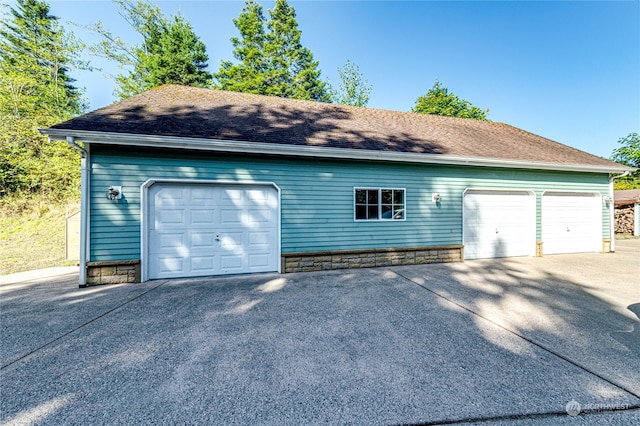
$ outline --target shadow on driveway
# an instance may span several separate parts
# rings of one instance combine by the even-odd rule
[[[576,420],[565,413],[568,401],[579,402],[583,421],[633,423],[640,419],[639,372],[638,318],[630,309],[639,302],[636,289],[629,289],[614,276],[596,278],[595,272],[624,255],[586,255],[509,259],[451,264],[316,273],[160,281],[142,284],[78,289],[73,280],[0,285],[2,330],[1,417],[2,424],[110,423],[271,424],[329,423],[334,424],[415,424],[540,421],[554,424]]]

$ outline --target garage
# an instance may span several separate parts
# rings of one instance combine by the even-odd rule
[[[279,271],[279,193],[275,185],[261,184],[243,184],[152,182],[144,185],[143,190],[146,194],[146,227],[143,231],[143,250],[147,250],[143,258],[147,260],[145,269],[149,279],[189,277]]]
[[[463,233],[464,255],[465,259],[487,258],[535,255],[536,242],[535,237],[535,195],[532,191],[522,190],[497,191],[492,190],[467,189],[464,194],[463,203]]]
[[[545,192],[542,196],[542,214],[541,218],[543,249],[543,254],[554,254],[588,252],[601,252],[602,230],[602,202],[600,193],[550,192]]]

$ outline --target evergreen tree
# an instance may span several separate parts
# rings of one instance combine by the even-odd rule
[[[85,64],[78,60],[82,46],[72,35],[65,33],[58,23],[58,18],[50,14],[50,7],[46,2],[38,0],[17,0],[16,8],[10,8],[10,16],[5,19],[0,27],[0,92],[2,112],[24,117],[37,115],[54,116],[60,120],[67,118],[80,112],[84,106],[81,93],[73,84],[74,80],[68,74],[70,67],[84,68]]]
[[[204,43],[198,38],[189,22],[180,15],[168,20],[158,6],[143,0],[114,0],[120,7],[120,14],[144,40],[140,45],[127,44],[108,30],[99,22],[90,27],[102,37],[102,41],[91,49],[94,53],[117,62],[125,72],[116,76],[116,94],[123,99],[150,89],[159,85],[172,83],[192,86],[205,87],[211,85],[212,75],[206,70],[208,57]]]
[[[345,105],[365,107],[368,103],[372,89],[371,85],[364,78],[357,65],[348,60],[342,68],[338,68],[338,72],[341,80],[339,90],[330,89],[332,102]]]
[[[0,202],[11,195],[46,193],[50,199],[63,198],[77,193],[79,180],[79,156],[64,142],[47,142],[47,138],[39,134],[38,128],[47,127],[82,112],[85,107],[81,91],[75,87],[69,73],[74,68],[86,68],[87,64],[78,59],[83,46],[60,26],[56,17],[50,14],[49,4],[40,0],[17,0],[16,4],[0,22]]]
[[[261,6],[252,0],[247,0],[241,14],[233,22],[240,32],[240,38],[236,37],[230,38],[234,48],[233,55],[240,62],[236,65],[229,61],[222,61],[219,71],[216,75],[217,87],[224,90],[258,94],[265,94],[267,89],[265,72],[267,68],[265,53],[265,44],[266,40],[265,27],[266,23]]]
[[[149,54],[143,57],[143,66],[148,72],[144,79],[145,86],[149,88],[170,83],[190,86],[205,87],[211,83],[211,74],[206,70],[208,57],[206,53],[206,46],[196,35],[190,23],[181,16],[176,16],[169,25],[164,28],[156,41],[148,46]]]
[[[412,112],[462,118],[467,118],[487,121],[489,109],[483,110],[474,106],[468,101],[460,98],[452,93],[436,79],[435,83],[425,96],[420,96],[416,101],[416,105],[413,107]]]
[[[262,7],[253,0],[246,0],[245,7],[234,23],[240,32],[240,38],[231,38],[234,49],[234,57],[240,62],[236,64],[227,61],[223,61],[216,77],[217,85],[221,89],[283,97],[328,102],[330,97],[324,83],[320,78],[319,62],[315,61],[310,50],[301,44],[301,30],[299,30],[294,8],[284,0],[277,0],[274,9],[269,11],[270,19],[266,22],[262,12]]]

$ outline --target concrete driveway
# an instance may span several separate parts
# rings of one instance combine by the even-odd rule
[[[0,372],[1,424],[355,424],[640,424],[640,239],[617,241],[617,254],[590,254],[469,261],[465,263],[280,275],[258,275],[224,278],[157,281],[140,284],[77,288],[77,271],[62,268],[55,277],[26,275],[0,277]]]

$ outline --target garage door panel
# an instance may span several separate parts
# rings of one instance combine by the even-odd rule
[[[267,248],[269,245],[269,243],[272,239],[271,235],[272,233],[268,231],[250,231],[248,234],[249,239],[248,243],[250,247],[259,248]]]
[[[225,209],[221,211],[221,224],[226,225],[239,225],[243,223],[242,219],[241,214],[238,213],[237,209]]]
[[[150,278],[165,278],[255,272],[277,271],[279,262],[278,237],[279,222],[277,189],[270,186],[260,187],[240,185],[231,187],[227,185],[187,184],[167,184],[157,183],[149,188],[148,272]]]
[[[155,224],[157,229],[163,228],[163,225],[177,225],[175,224],[184,225],[185,223],[185,213],[183,209],[169,210],[171,209],[164,209],[159,211],[156,217]]]
[[[214,223],[214,219],[215,211],[214,209],[210,209],[206,210],[191,210],[191,216],[190,224],[195,225],[210,225]]]
[[[236,255],[230,254],[226,254],[221,256],[221,268],[227,273],[232,273],[237,272],[235,273],[247,272],[243,264],[243,255],[240,254]]]
[[[253,254],[249,256],[249,267],[253,269],[258,268],[262,268],[268,265],[269,260],[267,254]]]
[[[177,248],[186,246],[185,241],[187,239],[185,235],[181,233],[158,233],[156,238],[157,242],[156,244],[159,250],[168,249],[172,250]]]
[[[157,274],[157,278],[165,278],[173,275],[178,271],[182,272],[186,272],[185,263],[185,258],[181,257],[158,256]]]
[[[216,256],[211,255],[201,256],[193,255],[190,256],[191,266],[191,270],[195,272],[206,272],[208,275],[214,272],[216,268],[215,267]]]
[[[215,238],[216,234],[212,232],[192,232],[190,238],[190,246],[194,248],[203,248],[214,249],[216,241]]]

